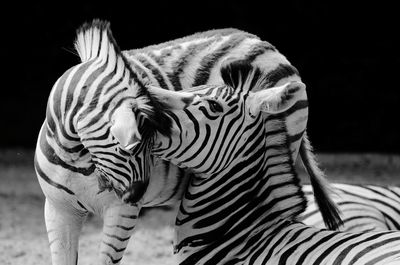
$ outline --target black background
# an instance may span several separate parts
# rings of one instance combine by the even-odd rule
[[[170,40],[197,32],[216,28],[235,27],[257,35],[277,47],[299,71],[307,86],[310,104],[309,133],[317,151],[342,152],[373,152],[400,153],[400,145],[398,124],[400,111],[399,44],[396,40],[400,32],[397,9],[380,1],[368,3],[329,1],[272,1],[254,2],[241,0],[221,2],[194,2],[188,1],[180,3],[145,1],[132,1],[123,4],[115,1],[87,3],[74,3],[65,1],[61,3],[23,3],[15,2],[1,8],[1,62],[2,66],[0,111],[1,119],[0,147],[34,147],[38,131],[44,118],[47,98],[53,84],[64,71],[80,61],[73,53],[73,42],[75,38],[75,31],[83,22],[98,18],[109,20],[116,40],[123,50],[137,48]]]

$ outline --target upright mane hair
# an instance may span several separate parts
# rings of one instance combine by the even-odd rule
[[[172,124],[170,118],[166,115],[167,109],[166,105],[151,94],[148,90],[143,80],[132,69],[129,62],[122,52],[115,40],[112,33],[109,22],[96,19],[89,23],[85,22],[76,32],[75,48],[80,58],[82,63],[95,59],[105,60],[108,63],[113,63],[115,64],[122,63],[124,68],[129,72],[130,79],[134,81],[137,86],[134,97],[141,103],[139,105],[140,113],[145,117],[143,125],[138,129],[144,138],[152,137],[154,134],[154,129],[164,135],[170,135]]]

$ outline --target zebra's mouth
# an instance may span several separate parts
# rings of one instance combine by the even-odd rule
[[[96,167],[95,172],[96,175],[98,180],[98,186],[99,190],[97,194],[99,194],[105,191],[109,191],[108,192],[114,191],[116,195],[119,199],[121,199],[123,195],[123,191],[114,186],[112,181],[110,181],[105,172],[101,169]]]
[[[132,205],[137,205],[137,203],[142,197],[147,187],[147,183],[145,184],[140,181],[132,183],[128,190],[124,191],[114,186],[113,182],[108,177],[106,172],[100,168],[96,167],[95,171],[98,181],[98,185],[99,191],[96,193],[99,194],[105,191],[109,192],[114,191],[117,198],[127,204]]]

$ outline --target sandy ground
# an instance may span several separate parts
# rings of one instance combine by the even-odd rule
[[[44,222],[43,213],[44,198],[36,179],[32,164],[32,151],[18,150],[0,151],[0,265],[17,265],[50,264],[50,256]],[[400,184],[400,156],[391,155],[355,154],[319,154],[319,159],[331,181],[349,183]],[[142,216],[133,239],[130,242],[121,264],[144,264],[148,265],[157,264],[176,264],[172,251],[173,227],[174,217],[172,212],[160,209],[149,210]],[[85,223],[80,241],[79,264],[95,264],[100,240],[100,232],[102,224],[101,219],[91,216]],[[300,175],[304,180],[304,172],[300,170]]]

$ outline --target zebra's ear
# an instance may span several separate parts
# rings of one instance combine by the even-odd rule
[[[250,92],[248,99],[248,105],[250,109],[250,114],[255,115],[262,111],[271,114],[275,114],[283,112],[287,110],[293,106],[296,102],[304,96],[305,90],[305,84],[299,81],[292,81],[281,86],[270,88],[255,92]]]
[[[149,92],[161,102],[165,106],[169,109],[172,110],[179,110],[183,109],[192,103],[197,98],[199,97],[194,94],[189,92],[179,91],[173,91],[164,89],[154,86],[148,85],[150,86],[147,86]]]
[[[121,146],[125,150],[130,150],[139,143],[140,143],[141,137],[139,133],[137,125],[136,118],[131,108],[124,104],[117,108],[112,117],[112,125],[110,129],[111,134],[117,139]]]

